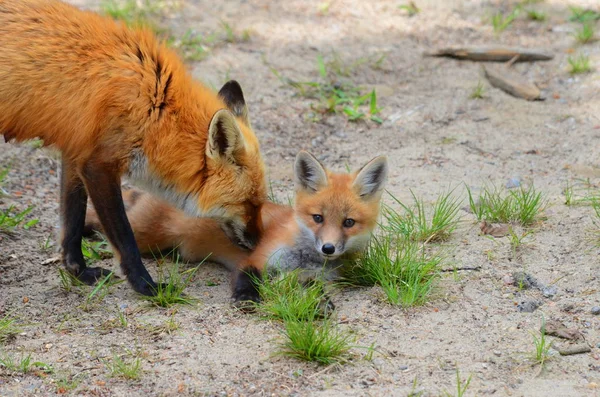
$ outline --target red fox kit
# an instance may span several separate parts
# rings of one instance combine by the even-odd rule
[[[325,270],[327,278],[335,278],[337,268],[346,260],[365,249],[377,222],[380,201],[387,175],[387,162],[385,157],[378,157],[370,161],[358,172],[349,174],[328,172],[310,153],[300,152],[296,158],[295,169],[296,198],[294,208],[267,202],[262,208],[261,215],[264,232],[263,237],[253,253],[230,243],[214,220],[191,218],[164,202],[146,193],[132,190],[125,193],[127,213],[141,251],[162,250],[178,247],[183,260],[199,261],[210,255],[210,260],[220,263],[237,272],[233,287],[233,297],[235,301],[259,300],[258,292],[254,276],[260,277],[264,269],[286,271],[299,268],[310,275]],[[101,228],[93,209],[88,209],[86,229],[92,230]]]
[[[104,269],[87,267],[80,251],[88,194],[124,272],[135,291],[148,295],[155,293],[156,285],[143,265],[123,204],[120,184],[122,176],[162,197],[191,217],[206,216],[224,219],[219,225],[230,239],[244,246],[253,247],[260,233],[260,208],[266,197],[264,170],[257,139],[250,126],[241,87],[234,80],[224,85],[218,95],[193,80],[176,55],[158,42],[152,34],[143,30],[131,30],[111,20],[55,0],[0,0],[0,133],[7,141],[14,139],[20,141],[37,137],[62,152],[61,194],[61,219],[63,263],[68,270],[89,285],[108,272]]]

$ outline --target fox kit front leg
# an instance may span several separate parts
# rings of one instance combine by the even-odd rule
[[[90,285],[110,273],[106,270],[98,267],[87,267],[82,252],[81,245],[86,213],[87,197],[86,189],[73,164],[63,158],[62,162],[61,177],[61,222],[62,238],[61,245],[63,257],[63,264],[68,271],[83,282]]]
[[[144,295],[154,295],[158,288],[142,263],[141,258],[131,226],[127,218],[121,192],[121,183],[119,175],[115,171],[119,165],[90,161],[84,167],[82,173],[84,182],[103,229],[111,245],[123,272],[135,291]],[[85,205],[83,209],[85,215]],[[84,225],[82,222],[82,231]]]

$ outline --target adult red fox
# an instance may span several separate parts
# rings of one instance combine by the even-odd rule
[[[62,152],[61,211],[63,263],[68,270],[84,282],[91,284],[108,272],[104,269],[87,267],[80,251],[88,194],[96,209],[101,223],[125,274],[135,291],[149,296],[156,291],[156,285],[143,265],[123,204],[120,185],[122,175],[160,196],[192,217],[205,216],[226,219],[220,225],[227,236],[242,245],[252,247],[260,234],[260,208],[266,197],[264,168],[257,139],[251,128],[241,87],[234,81],[225,84],[218,95],[193,80],[178,57],[163,45],[148,31],[130,29],[114,21],[55,0],[0,0],[0,134],[8,141],[41,138],[45,145],[53,145]]]
[[[387,162],[385,157],[378,157],[372,160],[356,173],[333,173],[326,170],[313,156],[306,152],[300,152],[296,158],[295,171],[296,198],[294,208],[267,202],[260,209],[264,232],[262,239],[254,251],[250,252],[230,243],[214,220],[191,218],[163,201],[143,192],[132,190],[125,192],[125,200],[127,211],[138,245],[143,252],[169,249],[177,247],[183,259],[189,261],[199,261],[210,255],[210,260],[221,263],[237,273],[233,288],[234,301],[259,300],[258,291],[254,281],[259,279],[264,269],[288,271],[299,268],[309,276],[326,271],[325,278],[336,278],[336,269],[346,260],[365,249],[377,222],[381,197],[387,175]],[[101,226],[94,210],[90,208],[87,215],[87,231],[100,230]]]

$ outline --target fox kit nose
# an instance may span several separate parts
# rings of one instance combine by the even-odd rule
[[[324,254],[329,255],[334,254],[335,252],[335,247],[334,245],[330,243],[327,243],[323,245],[321,249]]]

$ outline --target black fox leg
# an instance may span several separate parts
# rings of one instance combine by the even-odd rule
[[[262,279],[262,271],[254,267],[250,266],[239,270],[234,274],[233,285],[233,292],[232,297],[235,302],[246,302],[250,301],[255,302],[260,302],[259,285]]]
[[[120,178],[114,171],[117,167],[111,164],[98,164],[90,161],[83,169],[82,176],[89,195],[96,211],[104,232],[113,247],[114,253],[128,281],[136,292],[146,295],[152,295],[156,293],[157,286],[142,263],[140,253],[125,211],[121,190]]]
[[[90,285],[109,273],[107,270],[97,267],[87,267],[81,249],[82,236],[85,222],[87,195],[84,184],[76,172],[74,166],[67,160],[63,159],[62,163],[61,178],[61,199],[60,203],[61,211],[61,231],[62,235],[61,242],[63,264],[70,273],[78,278],[83,282]]]

